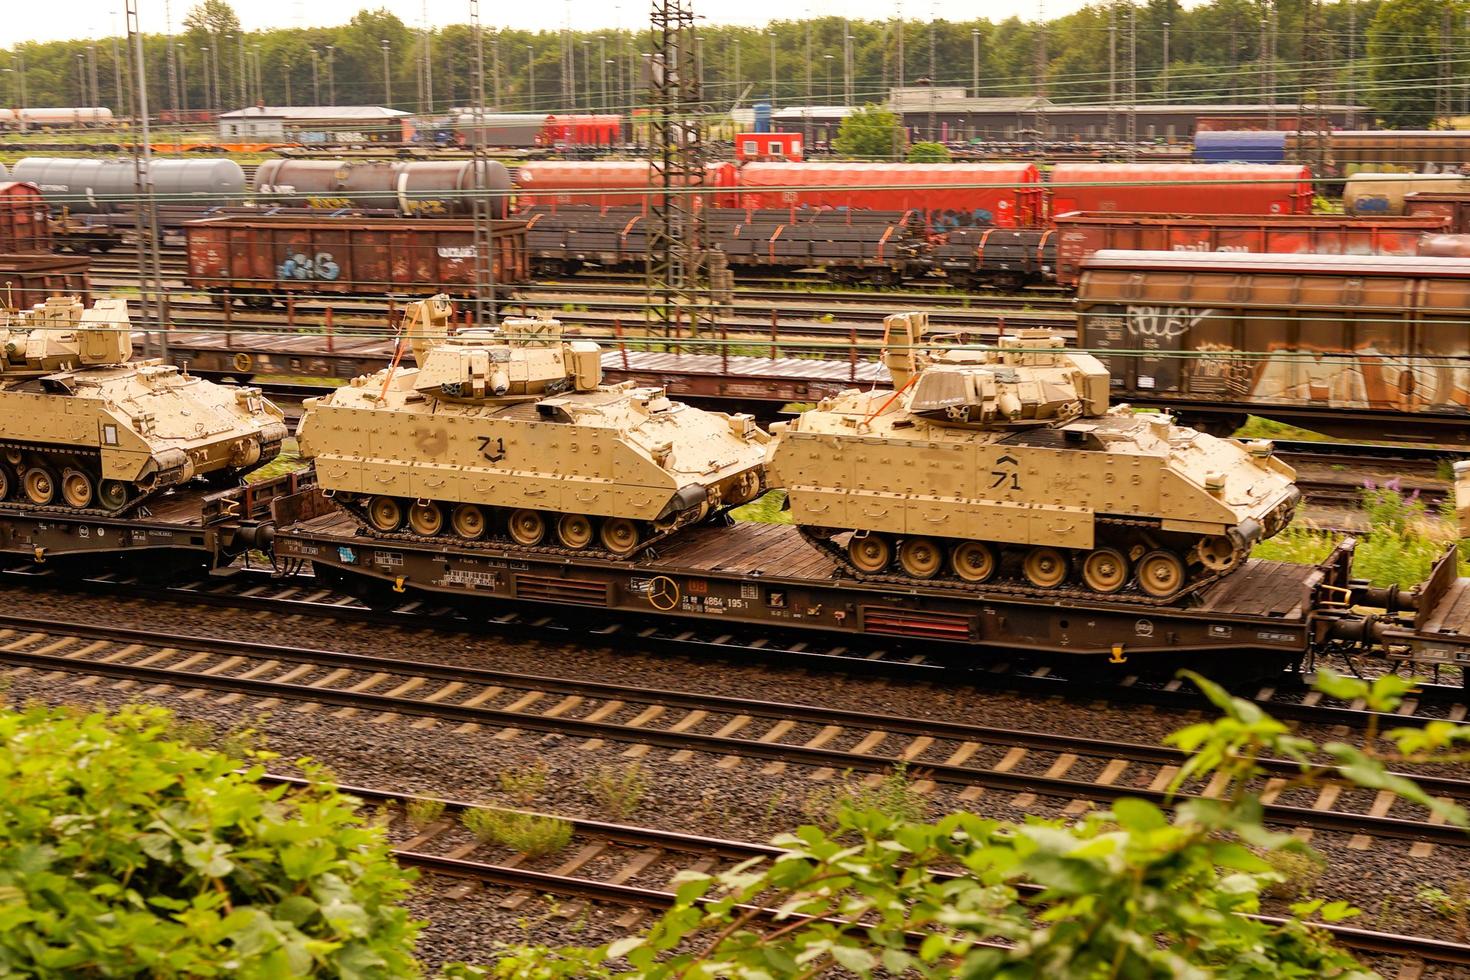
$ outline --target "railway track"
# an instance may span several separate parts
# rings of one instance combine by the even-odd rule
[[[498,846],[467,839],[459,821],[467,812],[505,809],[449,798],[403,793],[347,784],[339,789],[369,804],[403,814],[415,805],[440,812],[442,816],[422,826],[407,825],[395,816],[387,831],[398,838],[393,849],[398,862],[427,872],[505,890],[501,908],[518,909],[538,893],[629,909],[614,925],[628,930],[637,927],[646,912],[659,912],[673,906],[675,877],[682,870],[714,874],[751,860],[775,861],[787,852],[771,845],[540,813],[532,816],[563,820],[574,834],[564,854],[530,863]],[[1470,966],[1470,946],[1425,937],[1381,932],[1325,923],[1322,927],[1342,946],[1360,953],[1391,956],[1450,966]],[[303,786],[305,780],[268,774],[261,781],[269,785]],[[1024,895],[1040,894],[1039,888],[1022,884],[1018,890]],[[934,873],[941,880],[954,876],[952,871],[940,869]],[[1272,916],[1251,916],[1273,924],[1283,920]]]
[[[932,782],[959,788],[959,800],[970,801],[990,792],[1047,797],[1074,813],[1127,796],[1168,804],[1168,786],[1185,756],[1154,746],[896,716],[462,667],[237,640],[217,640],[108,626],[92,626],[0,615],[0,662],[23,671],[96,675],[149,686],[153,692],[174,686],[499,729],[542,732],[670,750],[673,761],[689,761],[697,753],[720,758],[725,769],[747,761],[778,767],[801,766],[827,778],[842,771],[881,773],[906,765]],[[1427,854],[1429,846],[1470,846],[1470,837],[1389,794],[1324,792],[1309,800],[1284,787],[1298,767],[1289,761],[1264,761],[1265,820],[1278,826],[1413,841],[1416,856]],[[1470,800],[1470,781],[1429,777],[1420,780],[1427,792],[1446,800]],[[307,601],[320,601],[330,594],[322,588]],[[1211,786],[1201,792],[1208,797],[1224,788]]]

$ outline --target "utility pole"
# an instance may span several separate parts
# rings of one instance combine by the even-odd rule
[[[211,72],[212,50],[208,44],[200,47],[203,58],[203,64],[202,68],[203,76],[204,108],[208,113],[215,114],[215,105],[211,79],[213,77]]]
[[[844,41],[843,52],[844,63],[843,72],[843,105],[850,106],[854,104],[854,77],[852,60],[854,36],[850,32],[849,21],[844,17],[843,32]]]
[[[1443,4],[1438,43],[1439,53],[1439,76],[1436,90],[1435,113],[1437,124],[1449,129],[1449,121],[1453,113],[1451,98],[1451,74],[1452,26],[1450,4]]]
[[[335,90],[334,59],[335,45],[327,45],[327,61],[328,91],[330,104],[334,106],[337,104]]]
[[[1263,67],[1263,100],[1268,106],[1267,115],[1269,128],[1275,131],[1277,122],[1276,103],[1276,79],[1275,75],[1277,24],[1277,9],[1275,0],[1267,0],[1268,6],[1267,14],[1263,27],[1262,49]]]
[[[181,111],[184,99],[184,93],[181,85],[180,76],[179,52],[172,36],[171,0],[165,0],[164,6],[165,14],[165,36],[168,86],[170,98],[170,105],[178,117],[176,123],[182,124],[183,118]]]
[[[1356,15],[1356,4],[1350,1],[1347,5],[1349,13],[1347,71],[1346,98],[1347,106],[1346,129],[1351,130],[1356,129],[1356,66],[1355,62],[1357,46]]]
[[[693,63],[695,15],[689,0],[653,0],[648,105],[650,109],[652,195],[646,270],[646,318],[669,336],[687,319],[692,337],[699,335],[701,321],[708,322],[712,314],[709,280],[709,256],[704,241],[702,191],[705,181],[702,98],[697,68]]]
[[[90,81],[91,93],[91,101],[87,105],[93,107],[101,106],[96,49],[95,43],[88,43],[87,48],[88,72]],[[94,113],[94,123],[96,118]]]
[[[321,105],[319,70],[319,53],[315,47],[311,48],[312,70],[313,104],[315,107]]]
[[[114,103],[120,112],[130,101],[124,92],[122,63],[118,37],[114,35],[111,39],[112,56],[114,71]],[[172,44],[166,44],[166,50],[171,54]],[[170,75],[170,84],[174,81]],[[171,57],[166,60],[172,61]]]
[[[494,212],[494,204],[489,197],[486,178],[489,164],[485,136],[485,62],[479,0],[469,0],[471,24],[474,41],[475,66],[472,110],[475,138],[472,149],[473,190],[472,205],[472,221],[474,229],[474,261],[475,281],[474,322],[476,327],[487,328],[496,323]]]
[[[534,47],[529,44],[526,46],[527,54],[529,89],[528,110],[534,112],[536,107],[536,88]]]
[[[927,123],[927,138],[931,141],[937,140],[937,90],[936,33],[935,20],[931,9],[931,16],[928,33],[929,49],[929,109]]]
[[[291,61],[285,61],[283,65],[283,78],[285,98],[285,105],[293,105],[291,89]]]
[[[175,50],[175,58],[178,68],[178,89],[180,98],[179,109],[181,113],[180,122],[182,122],[189,112],[189,104],[187,70],[187,61],[182,43],[174,42],[170,47]]]
[[[808,6],[805,22],[805,71],[806,93],[806,104],[810,105],[814,102],[813,85],[813,67],[812,24],[810,7]]]
[[[390,64],[390,53],[391,43],[389,39],[380,39],[382,53],[383,67],[384,103],[385,108],[391,108],[392,102]]]
[[[1130,160],[1135,158],[1138,139],[1137,120],[1137,80],[1138,76],[1137,53],[1137,8],[1134,0],[1128,0],[1128,52],[1127,97],[1128,102],[1127,123],[1127,139],[1128,147],[1127,154]]]
[[[491,49],[492,53],[491,64],[491,73],[493,104],[498,110],[502,105],[502,99],[500,75],[499,50],[499,28],[491,37]]]
[[[583,104],[590,113],[593,105],[593,75],[590,54],[591,39],[581,39],[581,43],[583,55],[582,62],[585,95]]]
[[[249,104],[249,100],[246,59],[244,32],[243,28],[237,36],[238,48],[238,56],[240,103],[242,108]]]
[[[608,76],[607,67],[609,62],[606,56],[606,46],[607,38],[604,33],[599,40],[599,85],[601,109],[605,114],[611,109],[608,90]]]
[[[75,55],[77,66],[77,77],[79,89],[78,107],[85,107],[88,103],[88,90],[85,67],[85,55],[79,52]]]
[[[1109,142],[1116,142],[1118,137],[1117,124],[1117,0],[1110,0],[1108,11],[1108,91],[1107,138]]]
[[[833,100],[832,75],[832,70],[834,55],[830,54],[823,54],[826,67],[826,84],[825,99],[828,104],[832,104]]]

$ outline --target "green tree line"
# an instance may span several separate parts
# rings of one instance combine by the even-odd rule
[[[698,53],[706,100],[716,112],[769,99],[780,105],[878,102],[896,84],[962,86],[983,97],[1047,97],[1062,103],[1128,99],[1130,74],[1137,102],[1358,102],[1385,125],[1428,125],[1445,103],[1453,115],[1470,107],[1465,68],[1470,61],[1470,5],[1463,0],[1340,0],[1312,9],[1305,0],[1278,0],[1273,5],[1255,0],[1214,0],[1185,10],[1177,0],[1147,0],[1135,6],[1096,4],[1040,24],[1019,19],[916,22],[849,20],[836,17],[771,22],[766,29],[718,25],[701,27]],[[388,104],[407,111],[439,110],[473,100],[474,38],[468,25],[449,25],[425,34],[385,10],[364,10],[339,27],[244,31],[227,0],[205,0],[190,11],[172,40],[174,85],[170,86],[169,38],[149,33],[143,43],[150,108],[236,108],[248,104]],[[541,31],[496,30],[489,24],[484,33],[487,102],[500,111],[625,111],[640,104],[647,30]],[[124,43],[109,39],[20,44],[0,53],[0,100],[12,106],[24,100],[31,106],[100,104],[124,113],[130,88]]]

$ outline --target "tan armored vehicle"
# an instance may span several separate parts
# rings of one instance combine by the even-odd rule
[[[927,579],[946,574],[968,583],[986,583],[1017,560],[1021,588],[1058,589],[1075,573],[1093,593],[1116,593],[1134,582],[1145,594],[1160,599],[1239,564],[1253,543],[1286,526],[1299,496],[1291,468],[1272,458],[1270,443],[1245,445],[1174,425],[1167,416],[1108,408],[1108,373],[1092,356],[1064,351],[1060,340],[1035,331],[1001,342],[1000,350],[919,347],[928,322],[924,313],[888,317],[884,353],[896,391],[845,391],[790,422],[774,426],[768,473],[772,485],[787,487],[794,521],[834,553],[848,531],[842,556],[859,575],[884,575],[893,563],[908,578]]]
[[[601,385],[601,351],[594,343],[564,339],[559,321],[508,317],[496,331],[447,332],[452,305],[442,296],[409,307],[405,328],[418,368],[391,368],[353,381],[327,397],[307,400],[297,435],[303,457],[314,458],[320,487],[378,534],[406,531],[425,538],[447,533],[468,541],[502,533],[519,546],[559,545],[569,549],[601,549],[615,557],[627,557],[658,538],[759,496],[767,435],[747,416],[705,412],[668,399],[662,389]]]
[[[225,484],[275,457],[287,432],[282,413],[255,388],[232,388],[181,373],[178,368],[155,361],[132,361],[132,336],[125,299],[104,299],[86,309],[76,297],[52,297],[45,304],[17,314],[0,315],[0,499],[112,513],[130,508],[151,494],[201,476]]]

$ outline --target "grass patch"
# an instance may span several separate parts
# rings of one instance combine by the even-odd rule
[[[732,518],[737,521],[777,524],[793,524],[790,510],[781,510],[786,498],[786,492],[782,490],[772,490],[755,500],[729,511]]]
[[[585,778],[584,785],[604,814],[616,820],[626,818],[636,810],[647,792],[648,780],[646,771],[640,763],[635,762],[622,766],[602,766]]]
[[[486,809],[471,809],[462,814],[461,824],[482,842],[498,844],[529,857],[542,857],[562,851],[570,842],[574,832],[570,822],[553,817],[521,812]]]
[[[1330,441],[1329,437],[1320,433],[1257,416],[1252,415],[1247,417],[1247,422],[1235,432],[1234,437],[1240,439],[1263,439],[1293,441],[1322,442]]]

